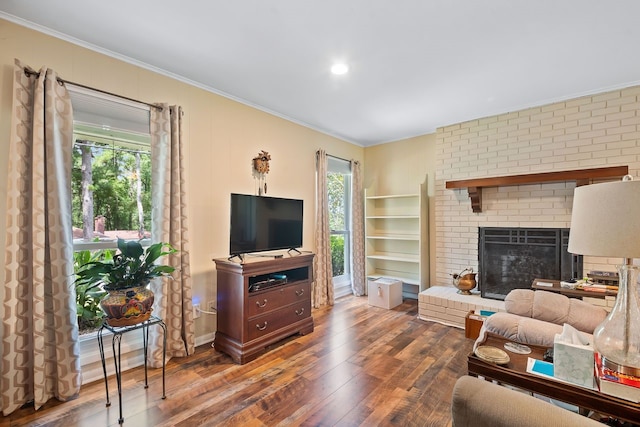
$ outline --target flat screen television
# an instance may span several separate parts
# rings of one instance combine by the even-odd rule
[[[303,230],[303,200],[240,194],[231,193],[230,236],[230,256],[250,253],[284,249],[295,249],[302,246]]]

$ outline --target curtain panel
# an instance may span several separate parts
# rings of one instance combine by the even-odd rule
[[[366,295],[367,291],[365,276],[365,260],[364,237],[364,219],[363,192],[360,163],[351,159],[350,164],[352,177],[351,202],[351,242],[352,246],[351,261],[351,279],[352,291],[354,295],[359,296]]]
[[[2,368],[0,378],[2,412],[5,416],[32,400],[36,410],[53,397],[65,402],[78,394],[81,383],[75,293],[73,283],[73,254],[71,204],[71,166],[73,138],[73,119],[71,102],[66,89],[53,70],[43,67],[37,74],[32,70],[26,74],[24,65],[16,59],[14,70],[13,104],[8,167],[5,259],[1,312],[2,318],[0,351]]]
[[[318,150],[316,154],[316,203],[315,236],[316,253],[314,259],[314,279],[312,295],[312,304],[315,309],[325,305],[334,305],[334,299],[333,276],[332,269],[330,239],[329,216],[327,185],[327,153],[323,150]]]
[[[189,240],[188,235],[186,172],[184,164],[185,146],[182,135],[182,120],[183,112],[181,107],[161,104],[162,110],[152,108],[150,117],[151,127],[151,152],[153,192],[152,197],[152,239],[156,242],[168,242],[180,252],[169,257],[166,261],[175,268],[172,280],[164,279],[154,281],[151,286],[155,296],[154,308],[156,315],[163,319],[167,327],[167,360],[172,357],[181,357],[193,354],[195,347],[195,338],[192,299],[192,284],[190,272]],[[149,360],[153,367],[162,367],[162,330],[158,327],[151,330]]]

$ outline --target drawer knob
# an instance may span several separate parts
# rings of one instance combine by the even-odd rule
[[[261,305],[260,301],[256,301],[256,303],[257,307],[262,308],[264,308],[265,307],[267,303],[267,299],[264,299],[262,304]]]
[[[303,315],[304,313],[304,308],[299,309],[301,310],[295,310],[295,313],[299,316]]]
[[[265,321],[263,325],[264,326],[261,326],[257,324],[256,323],[256,328],[261,331],[265,330],[267,327],[267,321]]]
[[[296,290],[295,292],[297,296],[302,296],[304,293],[304,289],[299,289],[301,290]]]

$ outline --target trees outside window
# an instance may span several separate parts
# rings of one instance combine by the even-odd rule
[[[333,275],[334,293],[337,297],[350,293],[351,285],[351,276],[350,272],[351,260],[350,202],[351,182],[351,176],[348,162],[330,159],[327,177],[327,185],[329,209],[330,244],[331,250]]]
[[[338,173],[328,173],[327,182],[329,206],[329,223],[331,235],[330,238],[332,259],[333,277],[340,276],[348,273],[349,260],[347,251],[349,246],[348,241],[349,235],[347,226],[348,222],[346,216],[348,199],[346,199],[345,190],[345,185],[346,175]]]
[[[115,241],[117,237],[128,239],[135,238],[139,239],[148,238],[151,225],[151,164],[149,147],[130,148],[124,143],[110,145],[85,139],[79,139],[75,142],[73,154],[72,189],[72,199],[74,238],[86,241],[109,240]]]

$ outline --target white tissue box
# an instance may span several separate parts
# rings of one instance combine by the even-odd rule
[[[558,335],[556,335],[556,340],[554,343],[554,354],[553,358],[554,372],[554,377],[591,389],[595,388],[594,380],[595,376],[594,350],[592,345],[583,345],[560,342],[557,341]]]

